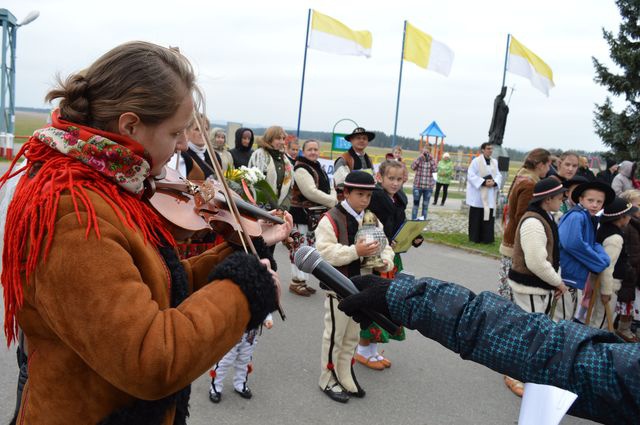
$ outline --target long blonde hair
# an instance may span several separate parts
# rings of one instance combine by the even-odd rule
[[[619,195],[619,197],[627,201],[627,202],[632,203],[636,200],[640,199],[640,190],[636,189],[630,189],[623,192]]]

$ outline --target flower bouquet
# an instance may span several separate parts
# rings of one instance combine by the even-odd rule
[[[270,208],[275,208],[278,204],[278,198],[272,187],[268,183],[264,174],[257,168],[250,168],[242,166],[238,169],[227,168],[225,175],[231,189],[240,195],[245,200],[259,206],[266,206]]]

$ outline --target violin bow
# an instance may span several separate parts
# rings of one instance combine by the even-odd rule
[[[227,199],[227,203],[234,219],[238,224],[240,228],[238,232],[245,251],[246,253],[250,253],[260,260],[260,258],[250,237],[246,231],[243,222],[240,218],[240,214],[225,177],[222,166],[217,157],[211,141],[208,136],[204,132],[199,114],[194,108],[193,116],[201,138],[205,142],[205,146],[213,165],[215,171],[222,186],[224,194]],[[278,311],[282,320],[285,320],[286,316],[278,300]]]
[[[176,153],[176,158],[175,165],[174,169],[178,171],[179,171],[180,157],[181,159],[181,152],[179,151],[177,152]]]

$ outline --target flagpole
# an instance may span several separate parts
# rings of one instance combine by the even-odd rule
[[[505,86],[506,73],[507,67],[508,56],[509,50],[509,46],[511,34],[508,34],[506,47],[504,65],[503,72],[503,76],[501,88]]]
[[[401,86],[403,66],[404,53],[404,49],[406,33],[406,28],[407,22],[405,19],[404,23],[403,32],[402,46],[401,53],[400,68],[398,88],[397,95],[396,110],[393,135],[392,142],[392,147],[395,147],[396,143],[397,124],[398,120],[399,106]]]
[[[306,68],[306,64],[308,45],[308,39],[310,26],[310,22],[312,9],[310,8],[308,11],[308,16],[306,33],[305,42],[304,56],[303,65],[302,79],[300,96],[298,117],[297,126],[296,137],[299,138],[300,134],[300,129],[301,115],[303,96],[305,77]]]

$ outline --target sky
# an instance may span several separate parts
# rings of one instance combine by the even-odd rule
[[[167,46],[178,46],[193,64],[206,97],[207,116],[217,121],[232,121],[257,126],[279,125],[295,130],[297,125],[308,10],[313,9],[339,20],[354,30],[371,30],[373,37],[372,58],[339,55],[308,49],[301,123],[302,130],[331,131],[339,120],[347,117],[368,129],[393,134],[404,19],[449,46],[456,55],[449,77],[404,62],[397,135],[416,138],[434,119],[446,135],[446,144],[476,146],[486,141],[494,100],[501,87],[507,36],[509,32],[546,62],[553,69],[555,86],[547,98],[524,78],[507,72],[506,82],[510,109],[503,146],[526,151],[537,147],[568,149],[607,150],[593,130],[593,105],[604,101],[608,91],[594,82],[593,56],[609,66],[608,46],[602,37],[602,27],[617,34],[620,17],[613,0],[510,0],[458,1],[407,0],[245,1],[149,0],[95,2],[84,0],[5,0],[4,5],[20,22],[32,9],[41,12],[38,19],[17,30],[16,107],[47,107],[43,99],[58,75],[64,76],[83,69],[108,50],[126,41],[143,40]],[[342,121],[335,132],[351,132],[353,125]]]

